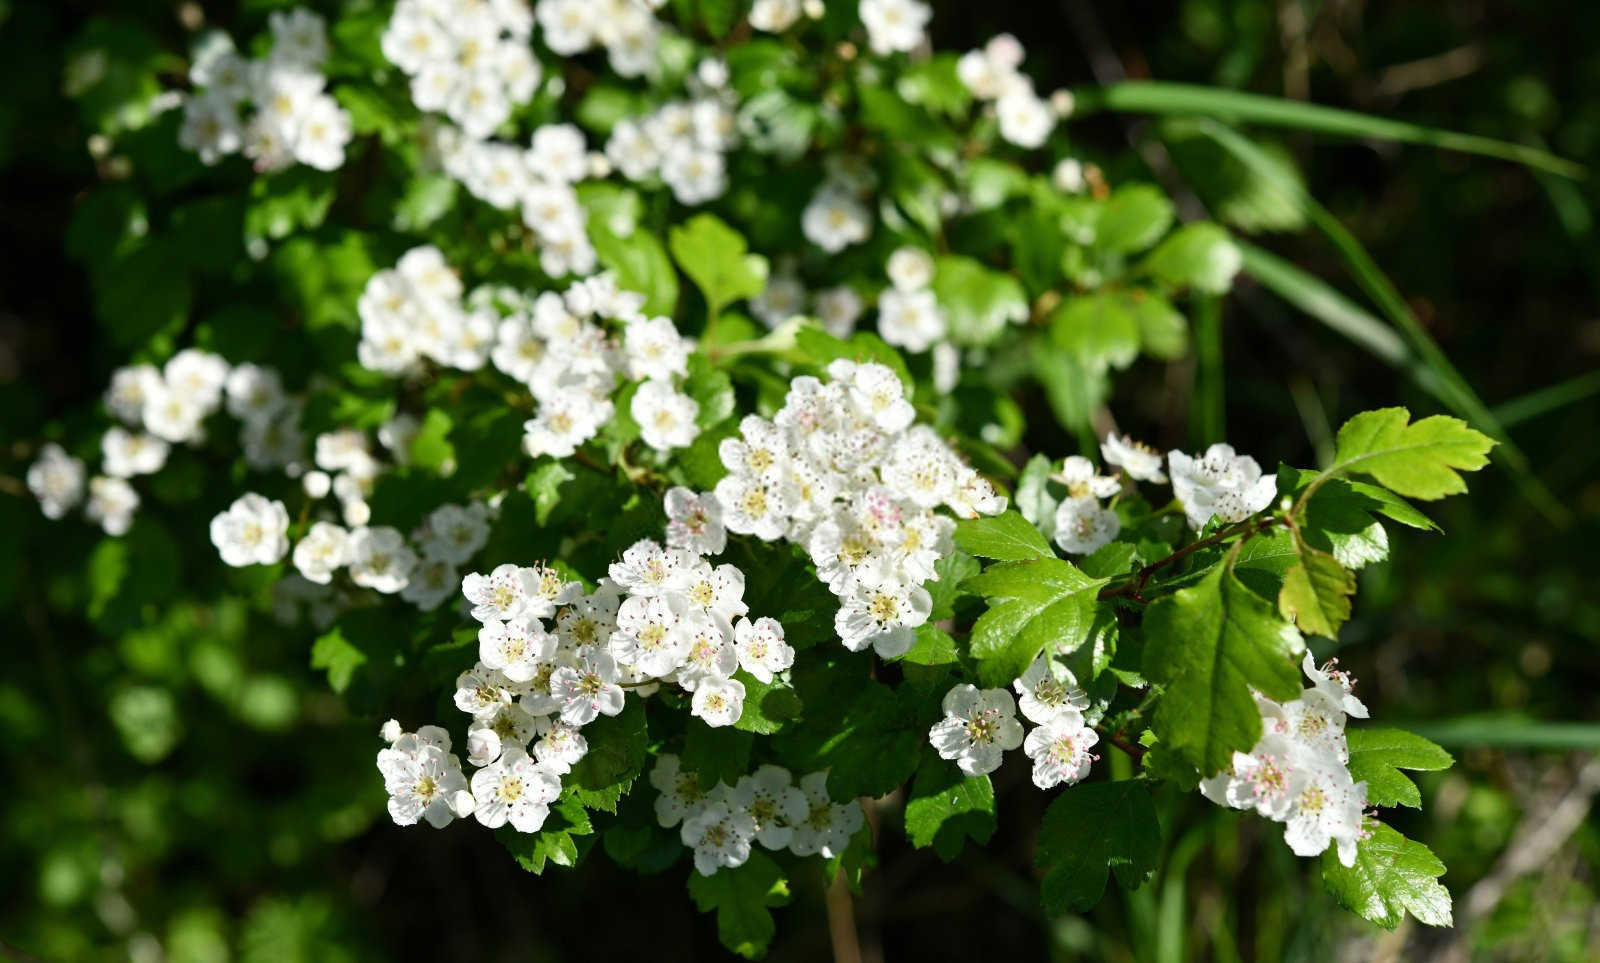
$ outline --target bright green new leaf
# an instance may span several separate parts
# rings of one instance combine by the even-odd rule
[[[495,836],[525,870],[540,875],[549,863],[568,868],[573,867],[592,843],[592,838],[580,842],[573,838],[592,836],[594,828],[584,809],[571,794],[562,796],[551,808],[544,824],[537,833],[520,833],[508,824],[495,831]]]
[[[671,230],[668,241],[673,258],[702,292],[713,315],[735,301],[756,296],[765,289],[769,265],[764,257],[749,252],[744,237],[712,214],[699,214]]]
[[[1414,808],[1421,808],[1421,796],[1415,784],[1399,770],[1436,771],[1449,768],[1455,760],[1448,752],[1426,738],[1403,730],[1383,728],[1348,729],[1346,733],[1350,757],[1348,766],[1353,781],[1366,781],[1368,804],[1379,806],[1405,805]]]
[[[1143,266],[1161,280],[1175,287],[1187,287],[1213,294],[1225,294],[1231,289],[1232,283],[1242,264],[1241,251],[1224,229],[1211,222],[1197,222],[1184,226],[1163,240],[1145,261]]]
[[[1466,491],[1466,486],[1458,471],[1475,471],[1487,463],[1493,440],[1454,417],[1439,415],[1408,424],[1411,415],[1405,408],[1388,408],[1359,413],[1344,424],[1338,432],[1334,462],[1324,474],[1340,472],[1366,474],[1402,496],[1431,500]]]
[[[981,346],[993,342],[1010,323],[1018,323],[1027,319],[1029,311],[1026,295],[1019,283],[1009,274],[991,269],[972,258],[956,255],[938,257],[933,287],[941,310],[946,316],[952,341],[960,345]]]
[[[954,536],[955,544],[970,555],[1002,561],[1023,561],[1044,558],[1054,558],[1054,553],[1037,528],[1015,511],[1007,511],[997,516],[983,517],[958,521]]]
[[[592,219],[589,231],[599,262],[616,273],[619,287],[645,295],[644,312],[651,314],[671,316],[677,305],[679,288],[677,276],[658,238],[648,230],[636,228],[623,238]]]
[[[1175,215],[1174,205],[1161,190],[1152,185],[1135,183],[1121,187],[1113,192],[1098,220],[1095,247],[1118,253],[1133,253],[1147,248],[1163,236],[1171,225]]]
[[[755,850],[743,865],[732,869],[724,868],[711,875],[691,874],[688,883],[689,892],[701,912],[716,912],[719,939],[726,948],[746,958],[755,959],[764,955],[777,929],[769,908],[785,905],[790,897],[788,886],[778,865],[760,850]]]
[[[1051,337],[1055,345],[1092,370],[1102,372],[1108,367],[1125,368],[1138,357],[1141,341],[1140,322],[1132,307],[1129,299],[1120,292],[1103,291],[1068,299],[1053,312],[1050,318]]]
[[[1309,545],[1297,530],[1289,540],[1297,557],[1296,563],[1286,571],[1278,599],[1279,610],[1284,618],[1294,622],[1302,632],[1335,638],[1339,628],[1350,617],[1352,596],[1356,589],[1355,576],[1331,555]]]
[[[1124,886],[1134,888],[1145,882],[1158,866],[1161,849],[1161,827],[1146,783],[1138,780],[1085,783],[1069,787],[1048,807],[1042,820],[1034,863],[1046,872],[1042,884],[1043,909],[1051,915],[1088,910],[1098,903],[1105,890],[1108,867]]]
[[[1097,592],[1108,580],[1090,578],[1070,563],[1053,557],[999,564],[966,581],[965,587],[990,599],[990,607],[973,626],[969,651],[979,662],[979,676],[985,686],[1004,685],[1023,674],[1041,651],[1071,652],[1087,640],[1094,625]]]
[[[1278,700],[1296,699],[1301,691],[1298,658],[1304,647],[1299,631],[1281,619],[1272,605],[1246,588],[1225,566],[1217,565],[1198,583],[1151,603],[1144,620],[1146,646],[1143,665],[1146,676],[1167,687],[1153,722],[1160,741],[1178,751],[1207,776],[1230,765],[1234,751],[1248,751],[1261,737],[1261,721],[1253,691]]]
[[[1354,867],[1345,867],[1339,861],[1334,847],[1321,856],[1324,885],[1340,904],[1368,920],[1390,930],[1398,926],[1407,912],[1426,925],[1446,927],[1452,924],[1451,898],[1447,889],[1437,881],[1447,868],[1425,845],[1411,840],[1384,824],[1369,820],[1366,825],[1372,835],[1359,842]]]
[[[1041,454],[1035,454],[1027,463],[1018,479],[1013,501],[1017,509],[1025,519],[1037,527],[1045,538],[1053,538],[1055,533],[1055,517],[1059,501],[1050,494],[1048,487],[1048,478],[1054,472],[1055,462]]]

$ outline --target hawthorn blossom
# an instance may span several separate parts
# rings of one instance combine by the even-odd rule
[[[85,486],[85,468],[81,460],[68,455],[60,445],[48,442],[41,449],[39,458],[29,467],[26,479],[29,489],[39,501],[42,513],[48,518],[57,520],[82,500]]]
[[[547,818],[549,804],[561,794],[560,780],[520,749],[508,746],[495,762],[475,772],[471,780],[471,790],[475,803],[474,814],[480,823],[489,828],[497,828],[508,823],[519,832],[531,833],[539,830]]]
[[[576,665],[564,665],[556,669],[550,677],[550,691],[560,704],[560,716],[563,721],[576,726],[582,726],[592,721],[599,715],[615,716],[622,711],[624,704],[624,692],[616,683],[618,676],[616,663],[610,654],[593,647],[580,650],[576,655]]]
[[[1168,466],[1175,495],[1182,504],[1191,527],[1199,530],[1214,516],[1226,524],[1241,521],[1266,508],[1276,496],[1276,474],[1264,474],[1253,457],[1238,455],[1230,445],[1219,443],[1210,446],[1203,455],[1194,458],[1179,451],[1168,452]]]
[[[259,494],[247,493],[235,501],[230,508],[214,517],[210,524],[210,537],[225,563],[232,566],[243,566],[255,564],[273,564],[281,560],[289,551],[287,532],[289,521],[287,510],[281,502],[269,500]]]
[[[1162,470],[1163,459],[1160,453],[1128,436],[1108,433],[1101,443],[1101,454],[1107,464],[1120,467],[1131,477],[1137,480],[1161,484],[1167,482],[1167,476]]]
[[[998,769],[1004,751],[1017,748],[1023,741],[1023,728],[1014,717],[1016,704],[1011,695],[1003,689],[980,690],[971,684],[960,684],[951,689],[941,704],[946,717],[930,729],[930,742],[942,758],[956,761],[962,772],[969,776],[983,775]]]
[[[664,495],[664,510],[668,518],[666,542],[669,547],[688,551],[703,556],[720,554],[726,546],[726,530],[721,521],[721,509],[715,495],[709,492],[698,494],[680,486],[673,486]]]
[[[1098,741],[1098,734],[1085,725],[1082,716],[1077,709],[1068,708],[1062,711],[1027,734],[1023,744],[1024,751],[1033,761],[1032,781],[1038,788],[1047,789],[1058,785],[1075,783],[1087,775],[1094,757],[1089,751]]]

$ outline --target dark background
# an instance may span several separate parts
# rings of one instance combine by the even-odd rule
[[[0,946],[51,959],[120,959],[165,942],[174,958],[259,960],[722,958],[712,918],[695,913],[683,889],[684,865],[644,879],[593,858],[576,871],[526,875],[486,832],[401,830],[370,818],[382,801],[375,773],[346,765],[378,748],[372,721],[352,718],[305,663],[305,640],[234,636],[199,613],[178,656],[158,656],[88,624],[64,573],[79,570],[97,540],[84,526],[47,526],[28,497],[0,492],[0,621],[10,641],[0,684]],[[1266,826],[1194,799],[1167,809],[1165,869],[1134,894],[1116,888],[1086,917],[1044,920],[1037,905],[1030,832],[1044,803],[1013,764],[998,774],[1002,827],[992,843],[948,866],[889,831],[855,910],[867,959],[1596,959],[1600,954],[1594,871],[1600,850],[1587,802],[1600,784],[1591,755],[1596,723],[1600,590],[1593,555],[1600,531],[1600,406],[1591,395],[1514,425],[1513,435],[1574,519],[1562,529],[1540,517],[1499,469],[1472,479],[1473,492],[1435,511],[1447,534],[1393,533],[1393,559],[1366,572],[1342,653],[1376,719],[1433,733],[1458,755],[1454,770],[1423,779],[1425,810],[1397,813],[1396,825],[1443,857],[1462,923],[1453,931],[1380,933],[1333,908],[1308,864],[1290,857]],[[1003,29],[1022,38],[1040,90],[1130,77],[1193,81],[1293,97],[1532,144],[1592,165],[1600,157],[1600,4],[1231,0],[1066,4],[937,2],[935,46],[962,50]],[[1573,185],[1497,161],[1406,146],[1274,131],[1318,197],[1361,239],[1442,347],[1491,406],[1596,370],[1600,356],[1594,178]],[[47,420],[89,407],[123,356],[100,332],[83,268],[65,254],[75,205],[100,176],[77,107],[63,95],[71,44],[94,15],[141,24],[175,52],[187,44],[174,4],[0,0],[1,99],[0,471],[16,485]],[[1438,405],[1380,362],[1244,281],[1223,312],[1227,440],[1265,462],[1313,463],[1312,439],[1357,410],[1395,403],[1432,413]],[[1192,442],[1190,402],[1153,363],[1120,381],[1111,407],[1161,445]],[[830,953],[820,880],[795,879],[771,959],[812,961]],[[141,674],[175,694],[182,741],[154,763],[132,747],[143,724],[124,694]],[[287,718],[219,680],[197,638],[231,638],[246,681],[278,680],[295,693]],[[1311,233],[1262,235],[1256,241],[1356,297],[1332,248]],[[1114,166],[1148,124],[1103,114],[1070,128],[1086,155]],[[211,23],[235,23],[233,3],[206,5]]]

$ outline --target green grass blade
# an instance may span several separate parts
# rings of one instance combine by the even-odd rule
[[[1458,414],[1500,442],[1494,453],[1510,470],[1525,498],[1553,524],[1563,528],[1570,520],[1570,512],[1532,472],[1526,456],[1416,318],[1397,289],[1356,238],[1333,215],[1298,184],[1284,177],[1254,143],[1220,121],[1201,119],[1196,126],[1303,207],[1308,220],[1332,243],[1364,292],[1408,342],[1418,360],[1438,382],[1436,395]]]
[[[1439,721],[1404,724],[1400,727],[1429,739],[1447,748],[1458,749],[1485,747],[1495,748],[1564,750],[1575,749],[1600,749],[1600,723],[1568,722],[1550,722],[1517,717],[1488,715],[1463,717]]]
[[[1508,426],[1521,423],[1600,394],[1600,371],[1593,371],[1538,390],[1496,406],[1492,411],[1502,424]]]
[[[1100,109],[1118,112],[1186,116],[1206,116],[1240,123],[1300,129],[1353,138],[1372,138],[1418,144],[1509,161],[1572,179],[1582,179],[1587,175],[1584,166],[1530,146],[1292,100],[1201,85],[1147,81],[1136,81],[1074,91],[1080,113]]]

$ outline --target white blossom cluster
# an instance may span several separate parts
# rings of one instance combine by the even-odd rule
[[[642,77],[655,67],[661,28],[653,14],[666,0],[538,0],[535,12],[545,45],[558,56],[571,57],[600,46],[606,50],[611,68],[623,77]]]
[[[725,156],[739,144],[734,94],[726,88],[726,69],[718,60],[705,60],[697,71],[698,97],[665,103],[646,116],[621,120],[613,128],[604,149],[609,165],[632,182],[649,182],[658,178],[670,188],[676,200],[685,205],[700,205],[721,197],[728,188]]]
[[[320,69],[329,52],[324,19],[308,9],[297,8],[270,14],[271,52],[264,60],[250,60],[239,53],[228,36],[216,31],[205,37],[195,55],[188,75],[197,92],[185,98],[183,123],[179,135],[179,145],[198,154],[203,163],[214,164],[225,156],[241,152],[262,172],[281,170],[296,162],[329,172],[342,166],[352,133],[350,117],[324,89],[327,81]]]
[[[1242,521],[1270,506],[1276,494],[1276,475],[1263,473],[1253,457],[1237,454],[1229,444],[1213,444],[1202,454],[1194,457],[1177,450],[1167,453],[1165,473],[1160,453],[1126,436],[1109,433],[1101,444],[1101,455],[1107,464],[1121,467],[1131,479],[1159,484],[1167,483],[1169,472],[1175,497],[1183,507],[1190,526],[1199,531],[1214,517],[1225,524]],[[1117,496],[1123,488],[1117,475],[1101,476],[1090,459],[1075,455],[1065,458],[1059,471],[1049,477],[1068,490],[1057,506],[1054,518],[1054,540],[1062,550],[1072,554],[1090,554],[1115,539],[1122,526],[1114,510],[1101,500]],[[1031,504],[1021,506],[1029,522],[1040,523]]]
[[[384,56],[409,76],[412,100],[420,110],[442,112],[474,139],[484,139],[509,118],[513,109],[531,100],[543,74],[530,46],[534,17],[525,0],[399,0],[379,43]]]
[[[121,424],[108,429],[101,438],[101,472],[85,482],[86,466],[57,445],[46,445],[26,478],[46,517],[59,518],[83,501],[86,516],[113,536],[126,533],[141,502],[129,479],[155,473],[164,468],[173,444],[198,444],[204,440],[204,421],[223,406],[241,422],[240,440],[248,463],[254,468],[288,467],[298,457],[304,440],[298,429],[299,406],[285,395],[276,371],[249,363],[231,367],[222,357],[199,348],[181,349],[160,368],[147,363],[116,369],[104,398],[107,409]]]
[[[1001,136],[1010,143],[1029,149],[1041,147],[1054,128],[1058,118],[1070,115],[1073,105],[1070,93],[1062,90],[1046,101],[1036,93],[1031,79],[1019,71],[1024,55],[1022,44],[1011,34],[1001,34],[991,39],[982,49],[969,51],[961,57],[957,66],[958,76],[975,98],[992,103]]]
[[[912,51],[926,43],[926,28],[932,13],[930,6],[920,0],[859,0],[859,16],[868,33],[869,45],[874,52],[880,55]]]
[[[1363,837],[1363,815],[1367,801],[1367,782],[1353,782],[1348,769],[1349,753],[1345,733],[1346,717],[1367,718],[1367,708],[1353,695],[1354,679],[1331,662],[1319,669],[1310,651],[1304,655],[1303,669],[1312,684],[1298,699],[1280,704],[1257,695],[1264,735],[1248,753],[1235,751],[1231,767],[1200,783],[1201,792],[1215,803],[1257,812],[1263,817],[1284,824],[1284,839],[1296,854],[1305,857],[1318,855],[1334,844],[1342,865],[1353,866],[1357,844]]]
[[[892,285],[878,296],[878,331],[884,341],[914,353],[921,353],[942,342],[947,332],[946,319],[931,288],[935,272],[934,260],[923,248],[901,247],[892,253],[886,263],[886,272]]]
[[[776,619],[750,616],[744,598],[745,574],[732,564],[712,565],[706,556],[721,553],[727,540],[713,499],[676,487],[666,494],[667,544],[643,539],[626,550],[592,592],[552,566],[501,565],[488,573],[468,573],[460,588],[478,622],[479,662],[457,678],[454,703],[470,717],[467,760],[480,770],[470,780],[475,806],[450,809],[456,816],[471,812],[491,828],[510,820],[519,831],[535,832],[544,819],[546,804],[560,794],[560,779],[589,750],[581,729],[600,716],[615,716],[624,709],[626,687],[645,697],[665,683],[690,693],[691,714],[713,727],[730,726],[742,716],[747,688],[735,675],[741,670],[759,682],[770,683],[793,664],[794,653]],[[384,770],[396,806],[408,814],[416,797],[410,769],[398,783]],[[519,814],[517,803],[524,789],[538,798]]]
[[[955,761],[962,772],[970,777],[991,773],[1001,765],[1003,752],[1021,746],[1033,763],[1032,780],[1041,789],[1078,782],[1087,775],[1094,756],[1090,751],[1099,739],[1084,717],[1090,702],[1069,671],[1049,653],[1042,653],[1022,676],[1012,683],[1018,699],[1001,688],[982,690],[968,683],[953,687],[942,702],[945,716],[930,729],[930,742],[943,758]],[[1025,734],[1014,716],[1019,704],[1024,717],[1037,726]]]
[[[445,127],[434,132],[433,147],[445,172],[461,183],[475,197],[503,210],[520,209],[523,222],[538,242],[541,270],[550,277],[587,276],[595,271],[598,259],[585,230],[585,214],[573,185],[589,176],[605,176],[610,163],[600,154],[589,152],[582,132],[572,124],[548,124],[535,129],[527,150],[506,142],[471,139],[454,128]]]
[[[650,783],[659,793],[654,806],[659,824],[666,829],[679,825],[681,842],[692,849],[697,872],[710,876],[722,868],[735,868],[747,862],[755,842],[770,850],[788,850],[799,856],[819,855],[830,859],[843,853],[853,835],[866,823],[859,801],[833,802],[826,789],[827,772],[815,772],[795,780],[791,771],[775,765],[763,765],[731,786],[719,781],[712,789],[702,788],[696,773],[682,768],[677,755],[660,754],[649,776]]]
[[[922,584],[937,577],[934,565],[950,551],[954,521],[934,511],[942,505],[963,518],[1001,512],[1006,502],[928,426],[913,426],[914,410],[897,375],[884,365],[838,360],[830,363],[827,382],[808,376],[794,378],[784,404],[771,420],[752,415],[742,419],[739,437],[722,440],[718,453],[730,473],[716,485],[715,496],[726,529],[770,541],[783,539],[806,549],[820,578],[842,602],[834,623],[839,638],[852,652],[871,647],[884,659],[902,655],[913,645],[916,628],[926,622],[932,603]]]

